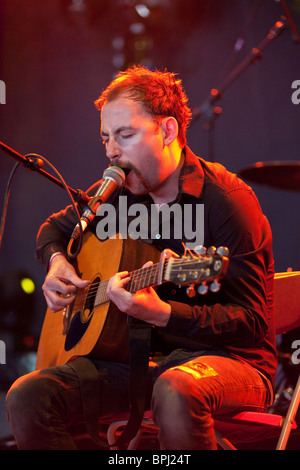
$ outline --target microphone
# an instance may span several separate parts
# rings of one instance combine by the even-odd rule
[[[106,169],[103,174],[103,180],[95,194],[90,200],[80,219],[81,223],[82,230],[83,232],[86,228],[92,221],[96,215],[97,208],[102,204],[106,202],[109,198],[117,189],[122,187],[125,183],[125,173],[123,169],[117,166],[113,166]],[[80,228],[79,223],[75,227],[71,236],[71,240],[75,240],[79,237],[80,233]]]

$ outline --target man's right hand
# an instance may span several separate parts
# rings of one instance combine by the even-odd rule
[[[62,254],[57,254],[53,259],[44,283],[42,287],[47,304],[49,308],[53,313],[63,309],[74,301],[78,289],[79,289],[89,286],[89,281],[80,279],[77,275],[74,268]]]

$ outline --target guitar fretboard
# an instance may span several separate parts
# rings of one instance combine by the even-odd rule
[[[133,293],[141,289],[152,286],[156,285],[158,281],[159,267],[159,262],[151,266],[133,271],[129,273],[130,277],[129,283],[126,288],[129,292]],[[95,299],[95,307],[98,307],[103,304],[110,302],[110,300],[106,293],[109,280],[100,281],[97,287],[97,293]]]

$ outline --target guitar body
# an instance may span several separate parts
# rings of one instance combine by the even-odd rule
[[[74,307],[70,309],[68,320],[63,316],[63,311],[53,313],[48,309],[44,320],[37,353],[36,369],[60,365],[65,363],[75,356],[87,356],[110,361],[128,363],[129,359],[129,346],[127,316],[118,310],[116,306],[108,301],[96,307],[89,305],[88,314],[82,315],[84,308],[77,310],[75,300]],[[131,271],[140,267],[149,260],[155,262],[159,260],[160,254],[156,247],[130,238],[124,239],[111,239],[101,242],[90,232],[84,235],[83,245],[75,265],[77,272],[81,278],[90,280],[91,284],[87,289],[93,290],[93,282],[107,280],[119,271]]]

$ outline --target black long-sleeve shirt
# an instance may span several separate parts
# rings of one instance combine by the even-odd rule
[[[226,246],[229,250],[229,266],[219,292],[188,298],[184,289],[165,283],[158,287],[157,293],[171,305],[171,317],[164,330],[156,329],[160,347],[166,351],[176,347],[180,347],[193,350],[208,349],[221,351],[238,358],[252,365],[273,383],[277,365],[276,358],[275,335],[273,312],[273,289],[274,267],[272,251],[272,236],[269,224],[262,212],[256,197],[251,189],[234,174],[227,171],[222,165],[208,162],[195,156],[187,146],[185,152],[185,161],[180,176],[178,196],[175,202],[182,207],[189,203],[195,218],[197,204],[204,204],[204,246]],[[65,253],[73,229],[77,222],[71,206],[49,217],[41,227],[38,235],[36,256],[46,267],[53,252],[60,251]],[[162,236],[162,224],[152,235],[152,242],[162,249],[167,248],[181,254],[183,249],[182,243],[190,240],[171,236],[168,240]],[[141,201],[149,210],[153,202],[149,196],[137,198],[126,189],[122,189],[118,196],[122,195],[127,197],[127,207]],[[99,218],[95,217],[88,229],[96,233]],[[99,185],[99,181],[88,192],[91,196]],[[113,204],[118,207],[119,197],[115,197]]]

